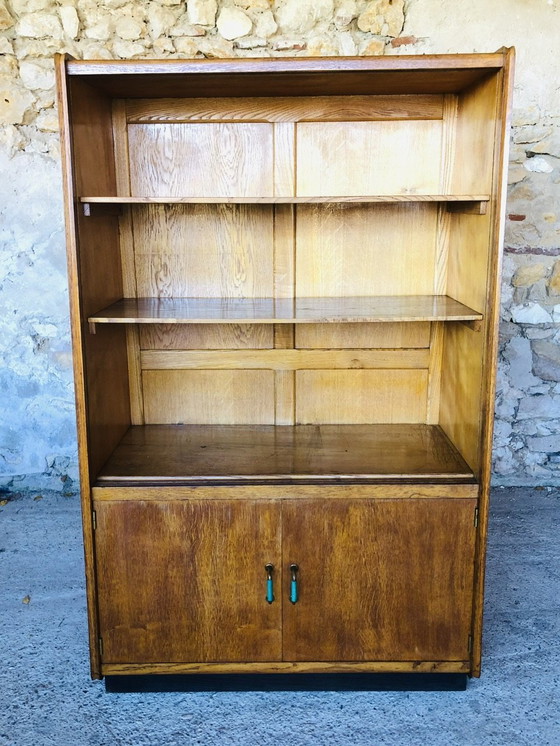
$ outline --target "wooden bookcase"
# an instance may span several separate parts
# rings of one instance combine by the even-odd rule
[[[92,675],[206,672],[443,672],[479,675],[498,308],[498,288],[513,49],[490,54],[368,58],[126,61],[79,61],[57,57]]]

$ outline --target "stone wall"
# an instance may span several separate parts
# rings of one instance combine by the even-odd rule
[[[68,488],[77,474],[58,145],[52,54],[60,50],[79,58],[101,58],[362,55],[487,51],[513,43],[519,48],[506,242],[501,360],[496,429],[496,482],[560,484],[560,262],[560,185],[560,93],[555,83],[560,77],[560,59],[554,46],[560,31],[557,0],[493,0],[472,0],[467,4],[443,0],[133,0],[0,0],[0,337],[0,484],[10,488],[64,482]]]

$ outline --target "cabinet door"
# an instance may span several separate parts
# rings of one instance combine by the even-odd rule
[[[281,555],[280,506],[276,501],[216,500],[173,501],[98,501],[95,506],[97,516],[96,553],[100,627],[103,644],[103,663],[169,662],[272,661],[281,659],[281,603],[280,572],[275,573],[277,602],[270,604],[266,602],[267,582],[265,563],[277,564]]]
[[[294,606],[284,599],[284,661],[348,661],[371,660],[406,661],[467,660],[472,604],[475,527],[474,522],[475,499],[450,499],[350,500],[289,500],[283,505],[283,573],[286,582],[289,563],[297,563],[299,599]]]

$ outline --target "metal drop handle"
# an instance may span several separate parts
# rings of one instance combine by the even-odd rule
[[[291,573],[290,592],[290,602],[293,604],[297,603],[298,599],[297,573],[299,569],[299,565],[292,563],[289,567]]]
[[[268,563],[264,566],[267,574],[266,589],[266,600],[270,605],[275,599],[274,595],[273,582],[273,577],[274,567],[272,563]]]

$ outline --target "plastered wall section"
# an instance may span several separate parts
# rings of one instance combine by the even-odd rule
[[[495,447],[495,482],[506,484],[560,484],[560,123],[560,57],[555,46],[560,35],[560,13],[556,0],[470,0],[469,4],[442,0],[152,0],[0,0],[0,488],[15,490],[25,487],[74,489],[77,472],[60,169],[52,55],[58,50],[79,58],[121,58],[360,55],[493,51],[504,45],[516,45],[518,54],[505,254],[502,333]]]

